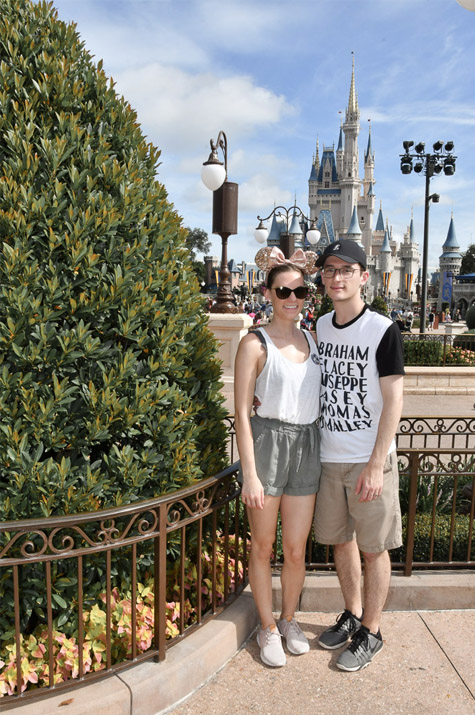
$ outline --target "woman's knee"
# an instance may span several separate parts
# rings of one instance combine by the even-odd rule
[[[272,557],[274,548],[274,541],[261,540],[259,541],[251,539],[251,556],[260,559],[269,559]]]
[[[284,543],[283,548],[284,560],[293,564],[299,565],[305,562],[306,547],[306,543],[302,544],[297,544],[293,543],[289,544]]]

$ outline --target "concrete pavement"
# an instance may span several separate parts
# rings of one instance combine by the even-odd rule
[[[470,715],[475,712],[475,611],[431,611],[385,612],[382,619],[383,649],[369,667],[357,673],[344,673],[335,666],[339,651],[325,651],[317,645],[319,635],[336,618],[336,613],[300,613],[298,619],[311,644],[310,652],[302,656],[288,655],[286,667],[278,669],[268,668],[261,663],[257,644],[254,635],[226,666],[185,702],[168,711],[176,715],[247,715],[252,712],[267,715],[313,715],[320,712],[330,715],[356,715],[377,712],[385,715],[444,714]]]

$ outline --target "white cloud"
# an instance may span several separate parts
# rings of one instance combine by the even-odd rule
[[[294,111],[283,95],[278,95],[254,82],[251,77],[240,75],[221,77],[211,73],[196,74],[155,62],[139,69],[128,70],[116,76],[117,88],[137,110],[140,120],[148,134],[152,134],[161,148],[167,146],[172,152],[180,154],[201,145],[205,147],[210,138],[216,138],[220,129],[225,128],[226,134],[236,140],[253,134],[258,128],[277,124],[285,118],[292,115]]]

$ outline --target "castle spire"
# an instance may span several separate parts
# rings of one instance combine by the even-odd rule
[[[359,111],[357,95],[355,87],[355,66],[354,53],[352,50],[352,74],[351,78],[349,98],[348,105],[346,112],[346,116],[347,122],[351,115],[355,115],[359,116]]]
[[[373,158],[372,154],[373,154],[372,150],[371,137],[371,121],[372,120],[368,119],[369,125],[369,130],[367,148],[365,154],[365,163],[366,163]]]

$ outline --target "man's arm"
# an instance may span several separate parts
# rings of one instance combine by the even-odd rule
[[[361,473],[357,483],[355,493],[361,495],[359,501],[369,501],[380,496],[383,488],[383,469],[389,448],[397,430],[402,411],[403,401],[403,375],[393,375],[380,378],[380,384],[383,400],[383,405],[375,444],[369,461]]]

